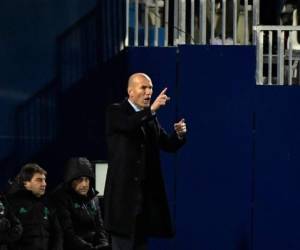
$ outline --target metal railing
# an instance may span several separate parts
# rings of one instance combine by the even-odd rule
[[[61,85],[64,90],[69,88],[73,84],[79,81],[89,70],[93,68],[97,65],[98,57],[98,53],[99,40],[97,36],[97,30],[99,26],[97,24],[97,10],[95,9],[89,13],[74,24],[62,33],[57,39],[57,72],[59,75],[61,81]]]
[[[254,0],[244,0],[244,4],[240,5],[240,0],[125,0],[100,0],[97,8],[66,31],[58,40],[59,53],[58,70],[63,89],[66,89],[74,83],[80,80],[88,71],[101,63],[109,60],[126,46],[176,46],[180,44],[208,44],[257,45],[257,67],[256,74],[257,84],[295,84],[300,82],[299,75],[300,68],[299,59],[300,46],[297,41],[297,33],[300,27],[293,21],[293,26],[259,26],[259,12],[260,0]],[[297,13],[293,12],[293,20],[297,20]]]
[[[82,79],[89,71],[93,70],[101,64],[105,63],[120,52],[124,48],[125,34],[125,0],[98,0],[97,5],[93,10],[78,20],[61,34],[57,39],[57,72],[59,76],[63,90],[66,90]]]
[[[259,0],[253,0],[251,5],[248,0],[244,0],[244,5],[240,5],[240,0],[177,0],[173,1],[165,0],[126,0],[126,23],[125,46],[164,46],[182,44],[203,44],[214,43],[216,36],[221,44],[226,44],[226,40],[229,36],[233,44],[249,44],[251,39],[252,25],[259,25]]]
[[[257,59],[256,81],[259,85],[263,84],[272,85],[285,85],[283,84],[291,85],[300,84],[300,45],[298,42],[298,37],[300,29],[300,26],[255,26],[254,28],[256,39]]]
[[[18,158],[22,159],[27,156],[35,153],[45,146],[55,141],[57,137],[58,122],[57,124],[58,113],[57,102],[59,87],[57,79],[53,79],[48,85],[22,104],[17,107],[15,116],[16,120],[16,129],[15,133],[16,135],[15,148],[18,153]]]

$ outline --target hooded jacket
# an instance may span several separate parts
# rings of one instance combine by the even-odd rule
[[[64,250],[80,250],[103,249],[108,247],[108,243],[107,236],[103,228],[103,225],[100,207],[98,203],[97,192],[91,187],[95,180],[94,174],[90,162],[85,158],[71,158],[66,165],[64,177],[64,182],[53,195],[53,200],[56,207],[64,234]],[[81,177],[89,177],[91,185],[87,196],[80,195],[71,187],[72,181]]]

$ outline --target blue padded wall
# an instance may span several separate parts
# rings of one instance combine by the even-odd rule
[[[128,49],[127,62],[129,74],[140,71],[147,73],[152,77],[155,91],[153,97],[157,96],[160,90],[167,86],[171,101],[167,107],[162,108],[158,115],[165,128],[170,127],[170,123],[182,117],[186,118],[189,130],[188,141],[177,158],[171,157],[163,154],[164,173],[169,200],[177,231],[176,238],[172,240],[151,242],[151,249],[159,250],[212,249],[228,250],[239,249],[249,249],[251,230],[251,182],[253,162],[253,96],[255,85],[254,73],[255,69],[255,52],[253,47],[181,46],[177,54],[175,48],[134,48]],[[237,73],[236,68],[240,69]]]
[[[147,72],[153,79],[155,92],[153,98],[166,86],[172,101],[158,113],[164,127],[170,129],[173,122],[182,117],[186,118],[188,126],[188,142],[176,157],[163,154],[164,175],[171,209],[177,232],[176,237],[172,240],[151,241],[151,249],[156,250],[273,250],[300,249],[300,198],[300,156],[299,152],[300,138],[300,123],[299,112],[300,88],[284,86],[255,86],[255,48],[243,46],[179,46],[178,51],[174,48],[132,48],[127,51],[128,74],[139,71]]]
[[[180,157],[180,170],[178,179],[177,208],[176,227],[177,225],[176,249],[231,250],[237,249],[242,250],[250,248],[251,230],[251,180],[253,164],[253,136],[252,132],[253,122],[253,95],[255,84],[254,74],[255,70],[255,52],[253,47],[189,46],[182,46],[180,48],[179,71],[180,100],[179,107],[186,117],[189,128],[188,142]]]
[[[259,86],[256,91],[256,142],[255,191],[254,228],[254,249],[258,250],[273,249],[271,250],[294,249],[300,249],[300,217],[299,213],[300,209],[300,184],[299,180],[300,174],[300,157],[299,153],[300,137],[299,129],[300,125],[299,112],[300,88],[283,86],[263,87]]]

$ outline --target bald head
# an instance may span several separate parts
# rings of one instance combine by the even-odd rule
[[[151,83],[151,80],[149,76],[143,73],[135,73],[131,75],[128,80],[128,85],[127,87],[128,89],[136,84],[146,80],[146,81],[150,81]]]
[[[152,93],[152,82],[149,76],[143,73],[135,73],[129,77],[127,90],[128,92],[128,96],[129,100],[135,104],[135,105],[141,109],[143,109],[150,106],[150,102]]]

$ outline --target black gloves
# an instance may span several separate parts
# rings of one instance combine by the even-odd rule
[[[4,232],[10,230],[11,224],[10,222],[7,218],[3,217],[1,218],[0,219],[0,232]]]
[[[111,250],[111,247],[109,245],[103,246],[104,245],[99,245],[97,246],[96,246],[92,249],[95,250]]]

